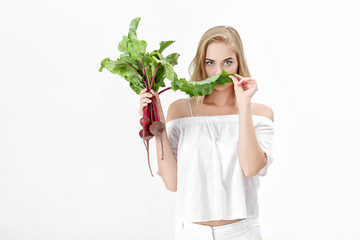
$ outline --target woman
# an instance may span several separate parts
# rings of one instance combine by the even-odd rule
[[[272,143],[274,131],[273,126],[274,116],[271,108],[263,104],[250,102],[258,88],[256,80],[251,78],[244,55],[242,43],[238,33],[233,27],[218,26],[210,29],[203,35],[199,43],[196,56],[191,64],[191,81],[201,80],[219,73],[223,70],[237,74],[237,78],[230,76],[234,82],[216,86],[211,94],[199,97],[179,99],[170,105],[167,113],[166,130],[163,134],[164,160],[161,160],[161,146],[160,139],[156,136],[157,153],[159,173],[168,189],[176,193],[176,221],[175,240],[208,239],[220,240],[231,239],[262,239],[258,222],[258,207],[257,190],[259,186],[259,176],[264,176],[272,160]],[[158,94],[154,92],[149,93],[143,90],[140,95],[140,115],[152,96],[154,96],[161,116],[161,122],[165,120]]]

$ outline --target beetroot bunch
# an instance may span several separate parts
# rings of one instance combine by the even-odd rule
[[[147,43],[143,40],[138,40],[136,32],[140,19],[141,18],[136,18],[131,21],[128,35],[123,37],[122,41],[118,43],[118,48],[121,53],[119,58],[116,60],[112,60],[108,58],[103,59],[99,71],[101,72],[104,67],[111,72],[121,76],[130,83],[130,86],[138,95],[144,87],[149,93],[151,89],[158,93],[159,87],[166,87],[164,80],[165,78],[171,81],[177,78],[176,74],[173,70],[173,66],[177,64],[177,60],[180,55],[177,53],[172,53],[165,57],[162,54],[163,50],[172,44],[175,41],[162,41],[160,44],[160,48],[150,53],[146,52]],[[148,161],[150,171],[153,177],[150,165],[149,156],[149,141],[155,134],[161,138],[161,144],[163,147],[161,133],[164,132],[165,125],[162,121],[161,123],[154,96],[152,102],[145,107],[142,119],[140,121],[142,128],[139,133],[140,137],[142,138],[147,151]],[[171,88],[171,86],[162,90],[159,94]]]
[[[149,158],[149,140],[154,137],[152,136],[156,136],[160,137],[161,142],[162,156],[162,161],[163,159],[163,146],[162,133],[163,133],[165,129],[165,125],[164,123],[160,121],[160,119],[156,105],[155,98],[153,95],[151,103],[144,107],[143,116],[140,120],[140,124],[142,128],[139,132],[139,136],[142,138],[147,151],[148,163],[151,174],[153,176],[151,169]]]

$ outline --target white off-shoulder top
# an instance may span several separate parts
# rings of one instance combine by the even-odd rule
[[[175,218],[187,221],[198,221],[227,220],[243,218],[258,218],[258,197],[257,190],[260,186],[259,177],[266,175],[268,167],[273,161],[273,146],[274,124],[269,118],[258,115],[252,115],[256,135],[259,145],[266,154],[268,159],[267,164],[256,176],[246,177],[241,169],[238,157],[238,146],[239,114],[231,115],[201,116],[184,117],[172,120],[166,123],[166,129],[172,151],[177,160],[177,185],[175,209]]]

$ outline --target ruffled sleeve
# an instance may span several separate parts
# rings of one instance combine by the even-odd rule
[[[175,125],[176,120],[173,120],[166,123],[166,128],[167,134],[172,151],[175,157],[176,159],[177,157],[177,153],[178,145],[180,134],[180,132],[176,124]]]
[[[265,117],[261,117],[261,120],[258,121],[255,126],[255,131],[258,142],[260,146],[266,155],[268,160],[266,166],[261,169],[258,174],[260,176],[265,176],[267,172],[268,167],[272,164],[273,160],[274,135],[274,124],[270,118]]]

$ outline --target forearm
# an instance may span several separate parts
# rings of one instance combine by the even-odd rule
[[[165,185],[167,189],[171,190],[172,191],[176,191],[177,187],[177,161],[172,151],[167,134],[166,127],[165,130],[162,134],[161,138],[157,136],[155,137],[157,154],[158,166],[159,171]],[[163,114],[160,118],[161,121],[165,123],[165,118],[164,120]]]
[[[249,177],[256,175],[266,164],[266,159],[262,150],[257,140],[252,119],[251,106],[250,102],[244,102],[238,104],[239,116],[239,151],[238,153],[240,165],[245,175]]]

